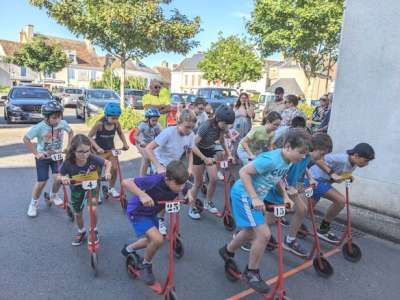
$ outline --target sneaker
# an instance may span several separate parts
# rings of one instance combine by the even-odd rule
[[[121,251],[122,255],[126,257],[131,254],[134,254],[135,252],[136,251],[131,252],[130,253],[127,249],[128,244],[125,244],[122,249]]]
[[[190,207],[189,210],[188,214],[190,218],[195,219],[193,220],[197,220],[201,218],[201,216],[198,209],[196,208]]]
[[[152,271],[152,264],[147,264],[141,263],[140,266],[140,276],[143,281],[148,285],[152,285],[155,283],[155,279],[154,275]]]
[[[276,240],[272,234],[270,238],[270,239],[266,247],[267,252],[268,251],[272,251],[276,249],[278,245]]]
[[[307,252],[296,239],[289,243],[287,239],[288,238],[285,238],[283,244],[283,249],[287,250],[297,255],[302,257],[306,257],[307,256]]]
[[[59,196],[58,194],[54,194],[51,198],[51,200],[55,205],[59,207],[63,206],[64,202]]]
[[[167,229],[166,224],[163,218],[162,220],[160,217],[159,222],[159,228],[158,228],[160,233],[164,236],[167,235]]]
[[[85,232],[81,232],[77,231],[79,232],[73,237],[72,245],[75,246],[77,246],[81,245],[86,238],[86,232],[84,231]]]
[[[222,258],[225,262],[230,259],[233,259],[234,257],[234,253],[230,253],[228,252],[226,247],[227,247],[226,243],[222,248],[219,249],[219,253]]]
[[[261,277],[259,270],[250,271],[246,265],[246,268],[243,274],[244,278],[249,286],[257,292],[263,294],[265,294],[269,292],[270,288]]]
[[[94,230],[94,244],[98,244],[99,242],[99,235],[97,230]],[[92,232],[89,232],[89,240],[88,244],[91,245],[92,243],[92,241],[90,239],[90,233]]]
[[[327,229],[317,229],[317,234],[319,238],[324,240],[330,243],[337,244],[341,241],[339,239],[329,228]]]
[[[220,170],[219,172],[218,170],[217,175],[218,180],[222,181],[223,179],[224,181],[224,176],[222,172]]]
[[[27,215],[32,218],[37,216],[37,212],[38,202],[37,200],[31,200],[30,204],[28,208]]]
[[[212,201],[204,201],[204,209],[208,210],[211,213],[216,214],[218,213],[218,209],[217,209]]]
[[[44,194],[44,199],[47,207],[50,208],[52,205],[52,200],[51,200],[49,195],[46,191]]]
[[[113,188],[109,188],[108,193],[112,196],[110,197],[117,198],[120,196],[120,193],[116,191],[114,187]]]

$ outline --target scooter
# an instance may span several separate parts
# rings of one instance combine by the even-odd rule
[[[158,201],[159,204],[165,204],[165,210],[168,215],[169,213],[169,228],[168,232],[169,250],[169,261],[167,277],[163,285],[159,282],[156,282],[148,287],[157,294],[164,295],[164,299],[169,300],[173,300],[177,299],[174,281],[174,256],[178,259],[182,258],[184,254],[184,249],[183,244],[179,236],[179,212],[181,203],[186,203],[186,200],[177,200],[173,201]],[[142,258],[138,254],[134,253],[135,254],[129,254],[126,260],[127,273],[134,279],[140,278],[140,265]]]

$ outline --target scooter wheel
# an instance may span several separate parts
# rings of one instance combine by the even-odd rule
[[[313,266],[318,275],[324,278],[326,278],[330,277],[333,273],[333,268],[329,262],[328,260],[323,257],[315,257],[313,261]]]
[[[201,192],[202,192],[205,197],[207,193],[207,187],[204,183],[201,188]]]
[[[178,298],[175,291],[174,290],[170,290],[165,296],[165,300],[177,300]]]
[[[49,193],[45,192],[44,195],[45,200],[46,204],[46,205],[49,209],[52,205],[52,201],[50,201],[50,197]]]
[[[174,245],[174,254],[175,258],[180,259],[183,257],[184,253],[184,247],[182,241],[178,238],[176,238]]]
[[[120,201],[121,207],[124,213],[125,213],[127,206],[127,204],[126,195],[122,195]]]
[[[236,227],[235,222],[232,216],[230,215],[228,215],[223,218],[223,220],[224,226],[227,231],[233,231]]]
[[[204,208],[204,204],[203,203],[200,199],[196,199],[195,203],[196,207],[200,213],[203,212]]]
[[[91,267],[92,267],[94,274],[95,277],[97,277],[98,273],[98,257],[96,253],[97,252],[92,252],[90,258]]]
[[[67,214],[71,222],[74,222],[74,215],[70,207],[67,205],[66,211],[67,209]]]
[[[225,273],[226,277],[229,281],[234,282],[238,281],[241,275],[241,273],[238,268],[236,264],[232,259],[228,259],[225,263]]]
[[[361,250],[357,244],[351,242],[350,245],[348,243],[344,243],[342,247],[342,252],[344,257],[347,261],[355,263],[360,261],[362,254]],[[350,250],[349,248],[350,246]]]
[[[128,274],[134,279],[138,278],[137,277],[137,273],[132,271],[134,270],[138,270],[139,266],[139,257],[135,254],[129,254],[127,257],[126,262],[126,266]]]
[[[102,185],[101,190],[102,188],[103,199],[107,200],[109,198],[108,187],[106,185]]]

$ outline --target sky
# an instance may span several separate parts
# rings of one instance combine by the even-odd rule
[[[205,51],[210,47],[211,43],[217,40],[218,34],[222,30],[224,37],[231,34],[246,35],[245,22],[250,16],[253,6],[253,0],[175,0],[170,4],[171,8],[176,8],[191,19],[200,15],[202,31],[194,39],[200,42],[200,46],[193,50],[187,56],[189,56],[199,51]],[[30,5],[27,0],[0,0],[0,39],[4,39],[18,41],[19,33],[24,26],[28,24],[34,25],[34,32],[38,32],[47,35],[76,39],[74,35],[68,31],[68,29],[58,24],[43,11]],[[142,59],[145,64],[151,67],[158,65],[164,60],[173,64],[180,63],[186,56],[171,53],[159,53]],[[106,54],[100,49],[96,49],[99,54]]]

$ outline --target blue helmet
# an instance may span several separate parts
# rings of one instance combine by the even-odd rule
[[[108,117],[119,117],[121,114],[121,109],[119,105],[120,104],[114,103],[108,103],[105,105],[104,112],[105,116]]]
[[[150,108],[145,111],[145,117],[148,118],[156,117],[160,117],[160,113],[158,109],[154,108]]]

